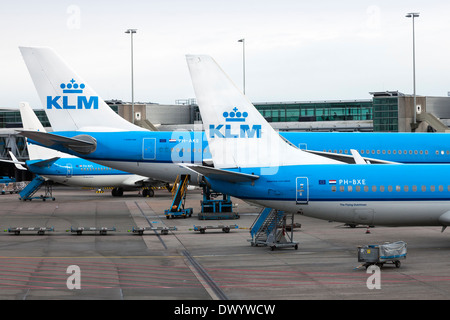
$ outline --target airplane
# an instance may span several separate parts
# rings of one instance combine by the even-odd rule
[[[160,182],[151,180],[147,177],[132,174],[103,166],[91,162],[74,156],[33,144],[27,142],[27,147],[30,159],[25,162],[19,162],[11,152],[9,153],[13,160],[7,162],[13,162],[18,170],[28,170],[43,177],[48,180],[70,186],[83,187],[93,187],[101,189],[108,187],[113,187],[111,192],[113,196],[122,196],[124,191],[138,190],[144,188],[142,193],[144,197],[154,195],[154,191],[149,187],[163,184]],[[24,129],[40,132],[47,132],[44,128],[34,112],[28,103],[22,101],[19,106]]]
[[[321,219],[353,224],[392,226],[441,226],[443,231],[450,223],[450,166],[446,164],[397,164],[375,165],[364,162],[360,164],[349,164],[317,155],[310,154],[287,143],[268,123],[219,66],[210,56],[188,55],[186,58],[215,168],[194,164],[185,164],[185,166],[202,175],[213,190],[249,201],[262,206]],[[357,158],[359,153],[353,149],[353,153]]]
[[[27,136],[31,142],[74,155],[105,166],[172,183],[179,174],[191,174],[191,183],[197,184],[202,182],[202,176],[186,169],[179,163],[196,163],[213,165],[207,139],[201,127],[196,131],[155,132],[144,129],[128,122],[113,111],[83,79],[60,57],[51,48],[19,47],[37,91],[53,129],[53,133],[33,132],[22,131],[23,135]],[[358,150],[364,162],[389,164],[394,162],[407,163],[450,163],[450,135],[434,133],[319,133],[305,132],[280,132],[281,136],[300,149],[341,161],[355,163],[355,158],[350,149]],[[230,132],[217,130],[217,134],[225,136]]]

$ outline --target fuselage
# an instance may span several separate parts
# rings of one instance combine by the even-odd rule
[[[199,163],[212,158],[209,150],[207,141],[204,133],[200,131],[194,132],[183,131],[165,132],[139,131],[111,132],[53,132],[55,134],[67,137],[72,137],[82,134],[92,136],[97,142],[96,150],[89,154],[83,155],[61,146],[54,146],[55,149],[81,157],[96,163],[123,171],[170,182],[174,181],[179,174],[191,174],[191,182],[196,182],[200,178],[197,174],[176,164],[183,163]],[[350,155],[350,149],[357,149],[362,156],[401,163],[450,163],[450,135],[434,133],[403,133],[339,133],[281,132],[280,134],[293,144],[301,149],[338,153]]]
[[[30,171],[58,183],[72,186],[83,187],[110,187],[135,188],[140,186],[133,184],[137,179],[136,175],[107,167],[79,158],[60,158],[52,162],[50,162],[44,166],[40,165],[41,160],[28,160],[26,163]],[[138,178],[142,180],[143,177]]]
[[[253,182],[232,183],[214,179],[207,179],[213,189],[267,207],[275,208],[289,212],[299,213],[316,218],[355,224],[396,226],[431,225],[443,225],[439,218],[450,210],[450,166],[441,164],[431,165],[417,165],[317,165],[287,166],[275,168],[241,168],[239,172],[261,176]],[[239,171],[234,168],[229,171]]]

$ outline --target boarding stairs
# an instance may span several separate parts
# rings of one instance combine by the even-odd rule
[[[46,180],[42,177],[38,175],[36,175],[34,179],[19,193],[20,197],[19,199],[25,201],[27,200],[31,201],[33,199],[40,199],[44,201],[48,199],[56,200],[52,196],[52,187],[50,183],[46,182]],[[42,195],[38,197],[33,197],[33,195],[43,186],[41,185],[45,185],[45,195]]]
[[[276,210],[271,208],[264,208],[255,221],[250,229],[250,233],[252,237],[251,242],[251,246],[259,246],[257,245],[269,246],[273,250],[277,247],[293,247],[298,250],[298,242],[293,242],[293,228],[291,228],[291,234],[286,233],[286,226],[287,214],[283,211]],[[292,214],[292,225],[294,216]]]
[[[185,218],[192,215],[193,210],[190,208],[185,209],[185,205],[186,193],[189,182],[190,176],[188,175],[180,175],[182,176],[177,176],[177,178],[172,189],[172,194],[173,200],[170,208],[164,211],[167,219],[172,218],[180,216]]]

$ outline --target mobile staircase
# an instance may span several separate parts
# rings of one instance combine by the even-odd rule
[[[44,201],[47,199],[52,199],[54,202],[55,198],[52,195],[52,187],[51,183],[45,180],[45,179],[38,175],[36,175],[34,179],[19,193],[20,197],[19,199],[24,201],[28,200],[30,201],[33,199],[40,199]],[[33,196],[42,186],[43,184],[45,187],[45,194],[37,197],[33,197]]]
[[[280,211],[270,208],[264,208],[249,230],[252,238],[250,241],[252,246],[269,246],[273,250],[279,247],[294,247],[297,251],[298,247],[298,242],[293,241],[293,228],[291,228],[290,236],[286,231],[286,221],[287,215],[284,211]],[[294,217],[292,214],[292,226]]]
[[[186,218],[187,217],[191,217],[193,212],[193,208],[185,208],[186,193],[189,182],[190,175],[180,175],[182,176],[177,176],[177,178],[172,189],[172,194],[173,200],[170,208],[164,211],[167,219],[171,218],[180,217]]]

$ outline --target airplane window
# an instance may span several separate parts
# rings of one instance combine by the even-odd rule
[[[418,154],[417,150],[414,150],[414,154],[417,155]]]
[[[450,151],[448,149],[446,153],[447,153],[448,156],[450,153]]]
[[[407,192],[409,191],[409,186],[405,185],[404,187],[404,191]]]
[[[364,190],[366,193],[369,189],[368,186],[364,186]]]
[[[366,150],[366,154],[370,154],[370,150]]]
[[[377,154],[380,154],[380,150],[377,150]]]
[[[428,150],[425,150],[425,155],[428,155]]]
[[[399,149],[398,154],[402,154],[402,151],[400,150]]]
[[[345,191],[345,187],[344,186],[340,186],[340,191],[343,192]]]
[[[415,186],[412,186],[412,191],[415,192],[417,191],[417,186],[413,185]]]
[[[348,150],[344,150],[344,153],[347,154],[348,154]]]
[[[411,151],[410,149],[409,154],[412,154],[412,150]]]
[[[336,186],[332,186],[332,192],[336,192]]]
[[[375,192],[377,191],[377,187],[376,186],[372,186],[372,191]]]
[[[433,192],[435,191],[435,186],[433,185],[431,186],[430,187],[430,191]]]
[[[426,190],[426,186],[422,186],[421,188],[424,193]]]
[[[393,154],[396,154],[396,150],[393,150]]]
[[[339,153],[342,154],[342,150],[339,150]]]
[[[359,153],[364,154],[364,150],[360,150],[362,151]]]
[[[421,156],[423,153],[423,151],[421,149],[420,152]]]
[[[393,189],[392,186],[388,186],[388,191],[391,192],[392,192]]]
[[[440,192],[444,191],[443,190],[443,186],[442,185],[438,185],[440,186],[438,187]]]
[[[437,149],[436,151],[436,155],[439,155],[439,151]]]
[[[352,192],[352,188],[353,190],[352,186],[348,186],[348,192]]]
[[[396,191],[399,192],[401,191],[401,187],[397,185],[396,187]]]
[[[356,186],[355,188],[357,192],[360,192],[361,188],[360,186]]]
[[[407,154],[407,150],[402,151],[405,153],[403,154]]]
[[[388,150],[388,154],[391,154],[391,150]]]
[[[382,150],[382,154],[386,154],[386,151],[384,150]]]
[[[196,148],[194,148],[193,147],[192,152],[196,152]]]
[[[380,192],[384,192],[385,191],[385,187],[384,186],[380,186]]]

